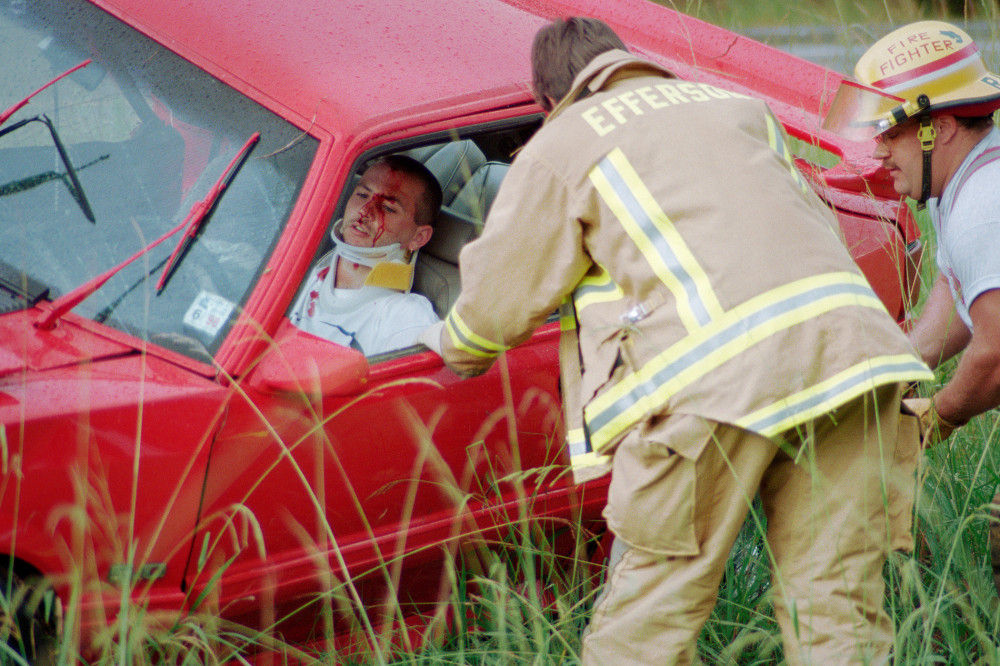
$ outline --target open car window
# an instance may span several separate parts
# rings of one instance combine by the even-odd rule
[[[61,73],[89,59],[93,61],[34,97],[0,128],[0,170],[0,261],[47,288],[53,300],[122,262],[184,221],[222,176],[230,163],[255,131],[262,137],[248,160],[236,174],[162,290],[155,288],[181,234],[177,233],[135,261],[74,309],[74,313],[202,359],[216,352],[251,291],[291,211],[316,152],[317,141],[247,97],[87,3],[70,0],[37,0],[6,4],[0,11],[0,30],[11,58],[0,77],[0,108],[8,108]],[[90,216],[79,202],[81,192],[93,213]],[[64,146],[67,159],[61,157],[54,134]],[[79,192],[75,192],[69,168],[79,180]]]
[[[471,128],[460,136],[453,134],[412,140],[404,144],[383,147],[362,156],[353,169],[354,176],[348,181],[334,220],[339,220],[343,216],[344,204],[366,168],[378,157],[392,153],[407,155],[422,163],[434,174],[442,188],[443,204],[430,241],[418,252],[411,291],[427,298],[439,318],[443,318],[457,298],[460,291],[458,257],[463,246],[478,236],[482,230],[486,216],[515,152],[537,128],[539,118],[532,117],[491,126]],[[383,361],[421,351],[421,346],[415,344],[368,356],[375,362]],[[289,313],[294,321],[296,307],[301,305],[303,296],[301,290]],[[317,261],[331,249],[328,239],[322,245],[316,257]]]

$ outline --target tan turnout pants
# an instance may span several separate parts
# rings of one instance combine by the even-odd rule
[[[584,638],[583,663],[588,666],[696,663],[695,640],[714,607],[723,569],[755,494],[759,491],[767,521],[767,537],[772,569],[772,602],[782,635],[786,659],[792,664],[860,664],[885,662],[892,646],[893,627],[882,606],[884,590],[882,568],[889,550],[912,547],[910,524],[918,446],[915,418],[899,414],[902,386],[890,385],[867,394],[818,419],[782,434],[780,444],[736,428],[687,415],[675,415],[643,424],[625,439],[615,453],[606,517],[616,537],[618,561],[610,563],[607,582]]]

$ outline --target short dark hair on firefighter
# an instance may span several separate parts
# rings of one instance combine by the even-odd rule
[[[581,17],[558,19],[539,30],[534,39],[531,54],[533,79],[532,84],[535,98],[544,109],[552,110],[548,98],[558,102],[568,93],[577,74],[599,54],[615,49],[628,50],[621,38],[605,23],[597,19]]]
[[[994,126],[993,113],[988,115],[968,117],[956,116],[956,121],[966,129],[975,132],[986,132]]]

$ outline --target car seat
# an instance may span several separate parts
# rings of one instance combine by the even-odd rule
[[[484,163],[476,169],[462,187],[449,205],[443,206],[431,239],[420,251],[414,279],[414,290],[430,299],[438,315],[444,317],[457,298],[460,291],[458,259],[462,246],[479,236],[498,188],[510,166],[504,163],[491,161]]]
[[[421,162],[434,174],[442,188],[443,205],[450,205],[466,182],[479,167],[486,163],[486,157],[472,140],[459,140],[412,149],[401,153]]]

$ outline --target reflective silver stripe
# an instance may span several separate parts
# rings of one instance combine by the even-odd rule
[[[464,322],[453,309],[446,318],[445,327],[455,348],[471,355],[483,358],[492,358],[505,350],[503,346],[476,335]]]
[[[607,206],[611,209],[627,233],[646,259],[654,273],[676,298],[679,317],[688,330],[694,330],[709,323],[722,312],[707,276],[674,226],[620,149],[615,149],[599,162],[590,173],[590,179]]]
[[[926,365],[911,355],[894,355],[868,359],[815,386],[795,394],[751,414],[735,423],[740,427],[770,437],[801,423],[818,417],[877,387],[889,383],[931,379],[935,376]]]
[[[786,285],[756,297],[729,312],[710,326],[687,337],[665,350],[603,394],[591,401],[585,408],[585,416],[594,449],[599,451],[648,413],[654,412],[671,397],[713,370],[769,336],[840,307],[858,306],[884,310],[884,306],[861,276],[851,273],[837,273],[814,276]]]
[[[575,457],[588,453],[591,449],[586,439],[585,431],[582,427],[573,429],[567,432],[567,443],[569,448],[570,456]]]

